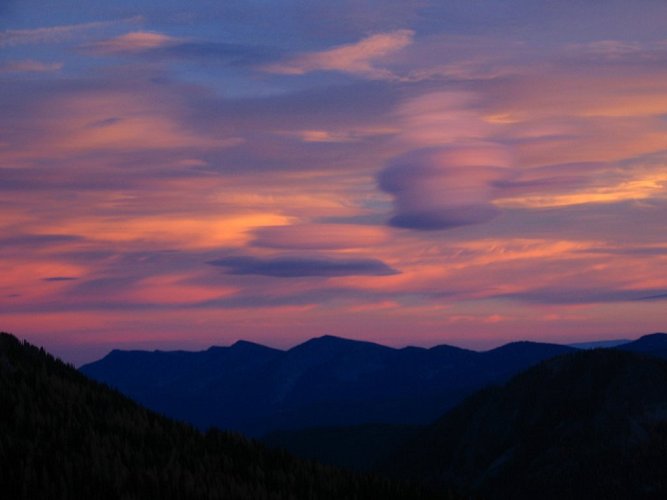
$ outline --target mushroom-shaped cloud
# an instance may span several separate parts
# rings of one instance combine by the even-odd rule
[[[500,213],[492,202],[499,183],[512,177],[509,154],[506,147],[495,143],[475,142],[444,147],[414,150],[394,159],[378,176],[379,188],[394,196],[394,216],[389,220],[392,226],[421,230],[440,230],[489,221]]]

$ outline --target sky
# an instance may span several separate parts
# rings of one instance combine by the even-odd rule
[[[112,348],[199,349],[245,339],[283,348],[326,333],[396,346],[451,344],[483,350],[515,339],[566,342],[638,336],[667,328],[667,4],[662,0],[421,0],[342,0],[338,2],[283,0],[117,0],[2,0],[0,7],[0,328],[32,341],[77,364],[99,358]]]

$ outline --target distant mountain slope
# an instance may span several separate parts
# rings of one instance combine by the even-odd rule
[[[394,484],[383,479],[353,474],[294,458],[284,453],[270,451],[258,444],[236,435],[213,431],[203,434],[186,425],[169,420],[141,407],[115,391],[95,382],[44,352],[3,332],[0,337],[0,491],[5,499],[261,499],[420,498],[429,495],[417,488]],[[252,346],[238,346],[234,349],[257,349]]]
[[[655,333],[653,334],[643,336],[632,342],[618,346],[618,349],[633,352],[643,353],[667,359],[667,333]]]
[[[280,351],[249,343],[238,343],[226,348],[214,348],[201,352],[170,352],[114,351],[104,358],[81,368],[82,372],[97,380],[107,383],[152,409],[204,428],[214,425],[259,436],[271,430],[329,426],[347,426],[372,422],[403,424],[421,424],[430,422],[474,391],[490,383],[499,383],[537,362],[575,349],[565,346],[520,341],[483,353],[442,345],[429,349],[411,347],[396,349],[371,343],[326,336],[312,339],[287,351]]]
[[[616,350],[600,349],[569,354],[547,361],[515,377],[502,388],[491,388],[480,391],[425,430],[387,461],[384,471],[395,476],[412,477],[435,484],[456,482],[463,492],[489,498],[667,498],[667,362],[657,358]]]
[[[610,348],[619,347],[629,343],[633,341],[629,339],[612,339],[610,340],[605,340],[584,342],[580,342],[568,344],[569,346],[581,349]]]

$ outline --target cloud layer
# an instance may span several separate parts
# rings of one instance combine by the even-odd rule
[[[518,337],[556,342],[663,330],[667,270],[665,224],[667,209],[667,53],[664,29],[667,7],[663,2],[532,2],[528,0],[412,3],[395,0],[359,2],[192,2],[179,8],[156,0],[114,3],[25,0],[5,9],[0,36],[0,229],[0,318],[4,328],[75,356],[80,345],[99,353],[116,344],[165,345],[192,348],[244,338],[282,346],[325,332],[401,345],[451,343],[485,347]]]

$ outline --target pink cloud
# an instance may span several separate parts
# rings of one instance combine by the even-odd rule
[[[158,48],[172,46],[182,42],[177,38],[162,34],[153,32],[132,32],[113,38],[93,43],[86,46],[87,49],[99,54],[107,54],[136,53]]]
[[[412,43],[414,32],[406,29],[402,29],[391,32],[376,34],[363,39],[357,43],[342,45],[324,51],[304,53],[284,62],[270,65],[263,67],[266,72],[294,75],[298,75],[316,71],[336,71],[353,74],[373,79],[395,78],[391,72],[375,65],[385,58],[403,49]]]
[[[394,114],[401,125],[401,140],[413,146],[439,146],[464,140],[478,140],[486,138],[498,127],[484,119],[483,115],[479,110],[475,109],[478,104],[479,96],[471,92],[461,91],[442,91],[427,93],[410,99],[400,104]]]
[[[125,24],[136,24],[144,19],[140,16],[135,16],[129,18],[111,21],[103,21],[46,27],[40,28],[13,30],[7,30],[0,33],[0,47],[4,46],[8,47],[27,44],[50,43],[59,43],[79,36]]]

